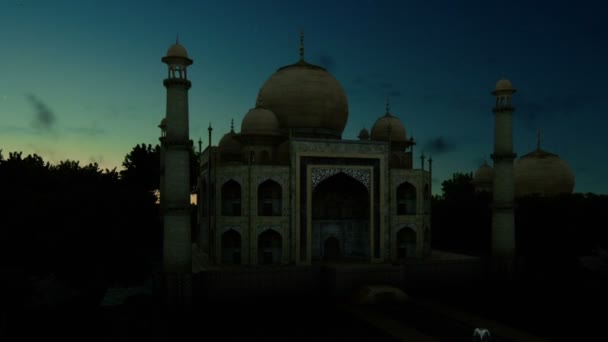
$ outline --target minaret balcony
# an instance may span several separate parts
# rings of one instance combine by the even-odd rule
[[[164,86],[167,87],[182,87],[188,90],[191,86],[191,82],[189,80],[182,78],[168,78],[163,81]]]
[[[165,137],[164,141],[163,139],[164,146],[178,147],[182,147],[186,149],[190,149],[193,145],[193,141],[189,139],[179,139],[173,138],[171,139],[167,137]]]
[[[492,110],[494,113],[505,112],[514,112],[516,108],[510,105],[501,105],[503,106],[498,106],[493,108]]]

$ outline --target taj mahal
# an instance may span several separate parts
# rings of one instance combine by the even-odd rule
[[[306,62],[302,43],[298,62],[280,68],[268,78],[259,91],[255,105],[243,118],[239,133],[233,128],[223,136],[217,146],[208,146],[202,154],[200,165],[197,226],[200,230],[191,233],[196,252],[201,252],[206,263],[218,265],[305,264],[326,260],[348,260],[378,263],[409,258],[422,258],[430,252],[430,207],[432,159],[425,161],[424,155],[416,167],[413,158],[414,139],[407,136],[403,123],[392,114],[388,100],[384,113],[373,124],[370,131],[362,129],[357,140],[343,140],[342,134],[347,122],[349,109],[346,94],[337,80],[323,68]],[[169,77],[164,81],[168,91],[166,118],[161,123],[164,167],[161,194],[170,213],[176,187],[182,186],[182,206],[186,189],[185,169],[180,170],[180,179],[170,179],[171,159],[185,154],[191,144],[188,140],[187,93],[190,83],[185,69],[191,62],[184,47],[177,43],[170,47],[163,61],[169,64]],[[189,259],[189,247],[184,244],[174,255]],[[165,223],[178,220],[179,214],[165,217]],[[179,150],[172,140],[183,143]]]

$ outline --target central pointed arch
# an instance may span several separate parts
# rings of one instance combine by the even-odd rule
[[[340,243],[338,239],[334,236],[331,236],[326,239],[324,243],[323,254],[323,258],[326,260],[337,260],[340,258],[341,252]]]
[[[329,251],[332,258],[369,260],[371,256],[370,251],[370,195],[367,187],[358,180],[343,172],[339,172],[323,180],[313,189],[311,214],[312,222],[312,245],[311,258],[316,259],[323,259]]]

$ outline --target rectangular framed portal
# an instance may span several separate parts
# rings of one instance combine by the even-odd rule
[[[382,260],[384,241],[385,223],[381,216],[381,211],[384,206],[384,197],[381,193],[385,186],[382,168],[385,160],[384,154],[368,154],[362,153],[344,154],[316,152],[296,153],[295,196],[295,210],[296,264],[310,264],[312,260],[311,250],[312,246],[311,236],[312,232],[312,200],[313,180],[313,170],[333,170],[336,174],[340,172],[335,170],[350,170],[351,173],[360,170],[366,172],[369,176],[370,214],[369,218],[370,234],[370,261],[378,262]]]

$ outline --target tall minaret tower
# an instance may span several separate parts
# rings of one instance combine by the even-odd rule
[[[494,152],[492,156],[494,163],[494,170],[492,216],[492,269],[495,276],[508,279],[512,278],[515,258],[515,238],[513,201],[514,196],[513,164],[516,156],[513,151],[512,114],[515,110],[512,104],[512,96],[516,91],[509,80],[503,78],[496,83],[495,89],[492,93],[496,98],[496,104],[493,110],[495,117],[494,140]]]
[[[163,219],[163,269],[166,274],[190,274],[192,269],[190,207],[190,154],[192,147],[192,142],[189,137],[188,93],[191,83],[187,78],[187,66],[192,65],[192,61],[188,56],[185,48],[177,42],[169,48],[166,56],[162,58],[162,62],[168,64],[168,75],[163,83],[167,90],[166,107],[166,117],[164,121],[164,132],[161,141],[163,154],[161,164],[164,168],[163,183],[161,198],[161,204]]]

